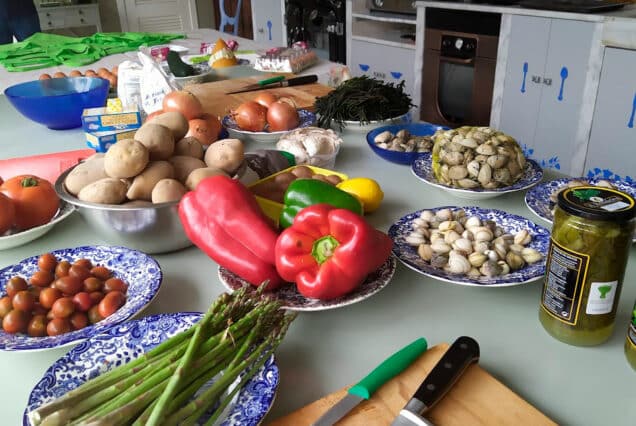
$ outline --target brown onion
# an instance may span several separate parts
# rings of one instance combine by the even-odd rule
[[[295,129],[300,123],[299,116],[297,110],[287,102],[277,101],[270,106],[267,111],[267,122],[268,122],[270,131],[281,131]]]
[[[203,145],[209,145],[217,140],[221,129],[221,124],[217,117],[210,114],[203,114],[201,118],[189,120],[189,130],[185,137],[194,137]]]
[[[202,105],[196,96],[189,92],[185,91],[174,91],[165,95],[162,104],[164,112],[175,111],[182,113],[188,121],[197,118],[199,118],[204,113]]]
[[[267,121],[267,113],[268,109],[262,105],[252,101],[247,101],[242,104],[234,111],[233,116],[239,128],[243,130],[258,132],[264,131]]]
[[[253,100],[253,101],[262,105],[268,108],[275,102],[279,99],[278,96],[272,93],[268,92],[260,92]]]

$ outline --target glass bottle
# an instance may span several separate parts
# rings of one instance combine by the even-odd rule
[[[547,259],[546,269],[539,313],[540,322],[549,334],[555,338],[566,343],[579,346],[597,345],[607,340],[613,332],[615,317],[634,230],[635,201],[632,197],[618,190],[593,186],[566,188],[559,193]]]
[[[627,335],[625,345],[625,355],[629,363],[635,371],[636,369],[636,302],[634,308],[632,312],[631,320],[628,327]]]

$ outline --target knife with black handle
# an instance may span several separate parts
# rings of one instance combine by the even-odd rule
[[[273,77],[265,80],[259,81],[258,83],[246,86],[240,89],[228,92],[225,94],[232,94],[267,89],[285,87],[295,86],[314,83],[318,81],[318,75],[306,75],[303,76],[286,79],[282,76]]]
[[[393,422],[391,426],[433,426],[423,415],[435,405],[459,379],[469,366],[479,361],[479,344],[469,336],[461,336],[450,347],[421,384],[417,390]]]

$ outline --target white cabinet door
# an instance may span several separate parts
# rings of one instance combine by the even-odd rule
[[[636,156],[636,79],[634,79],[634,70],[636,70],[636,50],[629,50],[613,48],[606,48],[602,68],[585,165],[585,171],[588,176],[611,178],[621,178],[632,182],[636,181],[636,168],[633,163]]]
[[[286,28],[284,21],[284,0],[258,0],[251,2],[253,26],[253,39],[260,44],[271,46],[287,46]]]
[[[117,0],[117,4],[122,31],[141,32],[152,32],[181,33],[191,31],[198,28],[198,21],[195,0]]]

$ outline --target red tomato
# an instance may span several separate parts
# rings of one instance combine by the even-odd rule
[[[74,330],[78,330],[83,328],[87,326],[89,321],[86,313],[82,312],[74,312],[70,318],[70,322]]]
[[[85,279],[83,283],[83,291],[90,293],[91,292],[97,291],[101,291],[103,287],[103,282],[98,278],[94,277],[90,277],[86,279]]]
[[[55,282],[55,288],[56,288],[66,295],[73,295],[79,292],[83,289],[83,281],[75,276],[67,275],[69,276],[58,278]]]
[[[26,332],[30,320],[32,316],[27,312],[14,309],[5,315],[2,322],[2,326],[5,332],[12,334],[22,332]]]
[[[28,325],[27,330],[27,334],[32,337],[43,337],[47,335],[46,327],[47,325],[47,320],[45,315],[34,315]]]
[[[56,318],[67,318],[71,316],[75,310],[75,305],[72,298],[68,297],[63,297],[56,300],[53,305],[51,309],[52,314]]]
[[[0,191],[12,199],[15,209],[15,224],[18,229],[23,230],[48,223],[58,210],[60,201],[52,184],[48,181],[33,175],[19,175],[5,181],[0,187]]]
[[[99,312],[99,305],[94,305],[89,309],[88,314],[89,323],[94,324],[104,319],[105,318],[101,316]]]
[[[110,278],[104,282],[104,291],[106,292],[117,291],[121,292],[125,294],[128,288],[128,284],[126,283],[122,280],[118,278]]]
[[[1,193],[0,194],[0,235],[4,234],[7,231],[13,227],[16,218],[15,215],[15,207],[13,201],[7,196]]]
[[[53,281],[54,277],[51,272],[42,270],[37,270],[31,277],[29,281],[33,286],[41,287],[45,287],[49,285]]]
[[[30,312],[34,308],[36,300],[34,295],[28,290],[23,290],[14,295],[12,299],[12,304],[14,309],[21,310],[26,312]]]
[[[72,331],[72,327],[70,321],[66,318],[53,318],[47,325],[46,329],[48,336],[54,336],[66,333]]]
[[[8,313],[12,310],[12,302],[11,297],[7,296],[3,296],[5,297],[0,298],[0,318],[3,318]]]
[[[126,300],[126,296],[122,293],[118,291],[113,291],[106,294],[103,299],[99,302],[98,309],[99,315],[103,318],[110,316],[122,306],[123,306]]]
[[[13,297],[17,292],[28,289],[28,285],[26,281],[22,277],[18,276],[13,276],[7,281],[5,289],[9,297]]]
[[[54,302],[58,299],[62,297],[62,292],[56,288],[46,287],[40,292],[39,299],[40,304],[46,309],[51,309]]]
[[[189,92],[181,90],[183,91],[174,91],[166,94],[163,100],[162,105],[164,112],[174,111],[181,112],[187,120],[191,120],[195,118],[199,118],[204,113],[202,105],[196,96]]]
[[[53,272],[55,269],[58,263],[56,257],[51,253],[45,253],[38,258],[38,267],[42,270]]]
[[[79,292],[73,296],[73,300],[75,307],[76,311],[87,312],[93,304],[91,297],[88,292]]]

